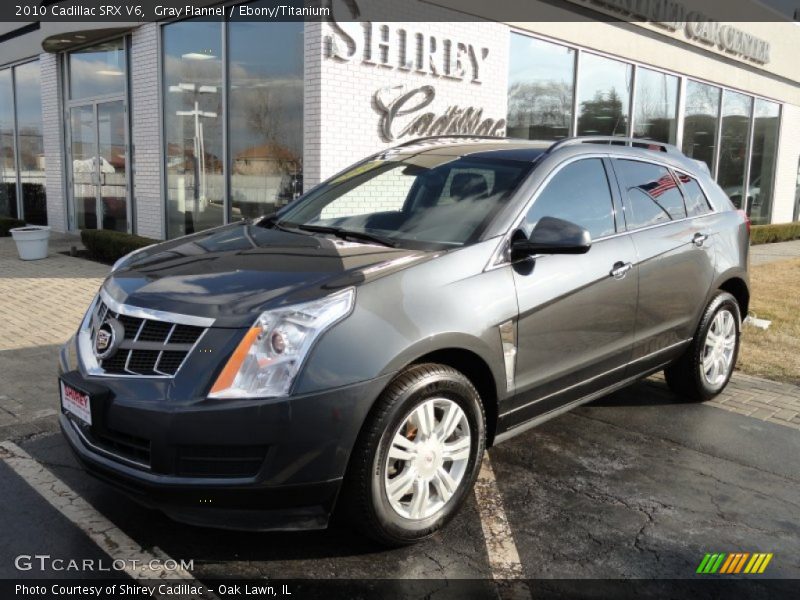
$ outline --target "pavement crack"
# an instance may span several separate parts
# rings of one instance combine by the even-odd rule
[[[424,556],[432,562],[437,566],[437,570],[441,573],[443,578],[447,580],[446,570],[444,565],[431,553],[425,551]]]
[[[645,532],[648,527],[655,524],[655,518],[653,514],[646,510],[640,508],[640,512],[647,518],[635,536],[633,543],[634,548],[639,551],[649,553],[655,558],[656,562],[660,562],[660,556],[657,550],[646,546],[643,543],[643,537],[645,536]]]

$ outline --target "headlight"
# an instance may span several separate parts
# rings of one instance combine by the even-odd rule
[[[287,396],[296,375],[314,342],[325,330],[349,314],[354,302],[355,290],[350,288],[319,300],[263,312],[234,351],[209,393],[210,398],[237,398]]]

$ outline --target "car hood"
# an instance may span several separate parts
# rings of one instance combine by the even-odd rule
[[[290,232],[242,222],[151,246],[130,256],[104,283],[104,290],[117,302],[150,309],[214,318],[216,326],[240,327],[250,325],[257,314],[266,308],[314,299],[347,287],[359,285],[432,258],[436,253],[345,241],[325,236]]]

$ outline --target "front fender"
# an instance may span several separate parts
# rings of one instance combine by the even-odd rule
[[[499,385],[498,398],[505,396],[505,379],[502,346],[498,328],[501,323],[517,317],[517,303],[513,279],[508,268],[482,271],[496,243],[487,248],[481,244],[448,254],[361,286],[357,289],[355,306],[352,314],[323,335],[312,352],[298,379],[295,393],[300,394],[349,385],[394,373],[428,353],[450,349],[458,349],[472,353],[488,365]]]

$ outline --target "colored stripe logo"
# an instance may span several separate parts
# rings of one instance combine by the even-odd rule
[[[773,553],[706,553],[695,573],[700,574],[763,574],[767,566],[773,557]]]

